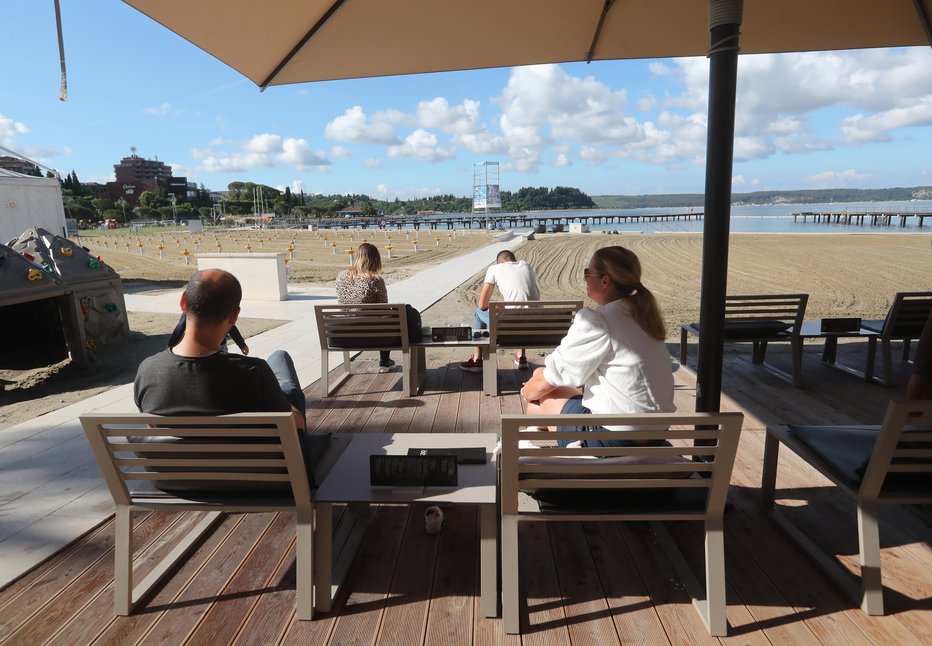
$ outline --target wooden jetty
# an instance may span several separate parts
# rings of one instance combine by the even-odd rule
[[[458,214],[419,216],[367,217],[330,218],[320,220],[315,223],[322,229],[356,229],[379,228],[384,220],[387,228],[442,229],[483,229],[490,223],[501,223],[504,228],[532,228],[537,225],[545,226],[549,229],[556,225],[567,226],[571,223],[592,224],[619,224],[703,220],[704,212],[675,213],[611,214],[604,213],[582,214],[575,212],[565,214],[516,212],[498,213]]]
[[[899,227],[904,227],[914,219],[918,227],[923,227],[925,218],[932,218],[932,211],[914,211],[910,212],[894,211],[817,211],[794,212],[792,215],[794,223],[799,222],[806,223],[810,221],[817,223],[868,226],[892,226],[897,222]]]

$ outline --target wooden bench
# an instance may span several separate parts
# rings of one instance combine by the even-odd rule
[[[911,340],[919,337],[932,309],[932,292],[898,292],[895,296],[887,315],[884,320],[867,320],[861,322],[862,328],[878,333],[882,350],[882,356],[884,375],[884,385],[889,386],[893,385],[892,353],[891,340],[904,340],[903,361],[908,361],[909,357]]]
[[[767,428],[763,467],[761,504],[787,533],[798,544],[870,615],[884,615],[879,526],[879,506],[893,504],[932,505],[932,400],[890,402],[881,426],[776,426]],[[852,573],[833,556],[825,552],[774,504],[778,456],[781,443],[835,484],[841,492],[856,502],[859,546],[860,586],[855,582]]]
[[[723,530],[723,514],[743,418],[742,413],[679,413],[630,415],[502,415],[501,485],[501,554],[504,632],[519,633],[518,522],[523,521],[702,521],[704,525],[706,575],[705,594],[665,527],[657,523],[654,528],[711,635],[724,636],[727,632]],[[522,440],[553,442],[557,437],[571,441],[595,439],[667,440],[670,445],[617,448],[588,448],[532,447]],[[525,426],[624,425],[671,428],[663,430],[539,432],[518,430]],[[698,440],[708,445],[695,446]]]
[[[800,334],[809,294],[774,294],[770,295],[740,295],[726,296],[724,319],[723,341],[727,343],[752,343],[752,362],[767,367],[781,377],[790,380],[794,386],[800,387],[803,344]],[[764,363],[768,342],[790,342],[792,349],[792,372],[791,376]],[[685,366],[687,361],[687,334],[700,335],[700,323],[689,323],[681,325],[680,354],[680,363]]]
[[[412,393],[412,366],[405,304],[354,304],[350,305],[319,305],[314,307],[321,348],[321,370],[320,391],[321,397],[327,397],[351,375],[351,351],[389,350],[402,352],[403,388],[406,394]],[[329,382],[329,352],[343,352],[343,371],[331,386]]]
[[[483,381],[486,394],[497,395],[499,391],[497,381],[497,353],[499,349],[554,348],[559,345],[572,323],[576,313],[584,306],[581,300],[559,301],[492,302],[489,306],[489,360],[483,360]]]
[[[222,416],[163,416],[136,414],[83,415],[79,418],[116,506],[114,595],[116,615],[127,615],[178,564],[221,519],[220,512],[294,512],[297,516],[296,571],[297,617],[303,621],[313,618],[313,545],[314,509],[305,451],[290,412],[275,413],[244,413]],[[133,586],[133,514],[138,511],[188,511],[207,512],[204,517],[137,586]],[[311,474],[320,479],[337,456],[342,442],[333,442]]]

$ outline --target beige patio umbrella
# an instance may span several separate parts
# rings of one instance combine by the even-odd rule
[[[745,0],[524,0],[187,0],[123,0],[249,78],[261,88],[289,83],[550,63],[621,59],[710,56],[710,83],[705,205],[697,410],[717,411],[720,398],[734,128],[734,109],[738,46],[742,53],[772,53],[932,44],[932,0]]]

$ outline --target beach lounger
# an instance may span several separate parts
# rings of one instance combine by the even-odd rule
[[[204,416],[168,417],[140,414],[83,415],[80,420],[115,504],[115,614],[128,616],[136,606],[199,542],[221,519],[221,512],[293,512],[297,514],[296,583],[298,620],[310,620],[313,613],[313,504],[311,490],[314,479],[322,481],[327,465],[334,461],[343,442],[329,443],[329,435],[297,434],[291,413],[245,413],[215,417]],[[133,545],[133,515],[138,511],[189,511],[206,512],[196,526],[134,588]]]
[[[704,523],[705,557],[705,595],[666,529],[657,522],[654,527],[662,545],[685,584],[704,623],[712,636],[724,636],[727,632],[723,530],[723,514],[743,417],[741,413],[677,413],[634,415],[502,415],[501,488],[501,551],[504,631],[512,635],[519,632],[518,522],[528,521],[700,521]],[[641,446],[622,448],[536,448],[525,441],[554,443],[556,432],[519,431],[521,427],[535,428],[540,425],[571,426],[575,424],[672,426],[669,430],[580,432],[559,432],[561,440],[599,439],[668,440],[673,446]],[[711,445],[693,446],[697,440]],[[693,456],[701,456],[704,461],[693,461]]]
[[[909,361],[910,341],[919,337],[932,309],[932,292],[898,292],[895,296],[887,315],[884,320],[862,320],[861,327],[880,334],[884,375],[884,385],[888,386],[893,385],[892,350],[891,340],[904,340],[903,361]]]
[[[879,508],[886,504],[932,504],[932,401],[890,402],[881,426],[779,426],[767,428],[762,481],[762,504],[784,530],[870,615],[884,615],[879,528]],[[833,556],[826,553],[774,505],[778,455],[781,442],[836,485],[841,492],[855,500],[857,508],[860,563],[860,587],[850,571]]]
[[[788,379],[798,388],[801,384],[801,370],[803,343],[800,334],[809,294],[774,294],[770,295],[740,295],[726,296],[723,340],[727,343],[752,343],[752,362],[767,367],[780,376]],[[792,350],[792,375],[788,377],[785,373],[764,363],[767,346],[769,342],[790,342]],[[687,359],[687,338],[689,333],[700,337],[700,323],[689,323],[681,325],[680,354],[680,363],[685,366]]]

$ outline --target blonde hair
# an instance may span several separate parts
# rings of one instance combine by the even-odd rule
[[[377,247],[369,243],[362,243],[358,248],[354,256],[354,264],[348,271],[349,278],[354,281],[357,276],[372,277],[379,277],[382,267],[380,254]]]
[[[593,262],[596,269],[610,278],[618,292],[632,304],[632,317],[649,336],[659,340],[666,340],[666,331],[659,306],[654,296],[641,282],[641,267],[637,256],[631,251],[619,246],[599,248],[593,255]]]

